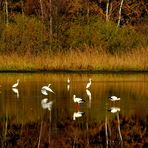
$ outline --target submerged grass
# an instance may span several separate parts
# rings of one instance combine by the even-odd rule
[[[84,51],[78,50],[72,50],[64,52],[49,53],[47,54],[43,53],[39,55],[35,56],[31,54],[27,54],[24,56],[19,55],[15,53],[13,53],[10,55],[0,55],[0,71],[50,71],[54,70],[61,71],[65,70],[76,71],[84,70],[89,71],[148,71],[148,49],[140,49],[133,52],[128,52],[120,54],[114,54],[107,53],[102,50],[94,49],[93,50],[89,49]]]

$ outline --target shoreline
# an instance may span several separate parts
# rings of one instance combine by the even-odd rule
[[[67,70],[69,69],[65,70],[60,70],[56,69],[58,70],[0,70],[0,74],[3,73],[82,73],[86,74],[84,73],[95,74],[139,74],[143,73],[148,74],[148,70]]]

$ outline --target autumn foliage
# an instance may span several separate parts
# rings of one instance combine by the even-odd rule
[[[106,14],[107,8],[106,9],[107,2],[104,0],[84,0],[86,1],[78,0],[33,0],[7,0],[5,1],[0,1],[0,52],[3,54],[7,54],[11,52],[15,52],[23,55],[29,53],[36,55],[40,53],[49,53],[52,51],[66,51],[70,49],[79,49],[83,51],[89,48],[102,49],[106,52],[112,53],[121,53],[133,50],[139,48],[147,48],[147,42],[148,42],[146,37],[147,33],[147,13],[146,0],[139,0],[125,1],[123,2],[120,25],[121,26],[117,27],[117,22],[119,18],[119,13],[120,1],[116,0],[108,1],[108,14]],[[106,17],[108,17],[108,21],[106,21]]]

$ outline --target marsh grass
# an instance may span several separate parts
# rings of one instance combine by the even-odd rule
[[[0,70],[3,71],[42,71],[63,70],[80,71],[78,70],[110,71],[147,71],[148,69],[148,49],[140,49],[132,52],[132,51],[120,54],[112,54],[102,51],[104,50],[98,49],[88,49],[84,51],[78,50],[80,49],[74,49],[76,50],[71,50],[64,52],[56,52],[44,53],[35,56],[29,53],[23,56],[13,53],[9,55],[0,55]]]

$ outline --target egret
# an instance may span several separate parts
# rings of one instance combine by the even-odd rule
[[[84,103],[86,101],[80,98],[76,97],[76,95],[73,95],[73,99],[75,103]]]
[[[52,84],[48,84],[48,86],[43,86],[42,89],[49,91],[50,91],[49,88],[51,85]]]
[[[48,95],[47,91],[45,89],[41,89],[41,93],[44,95]]]
[[[73,120],[75,120],[75,119],[83,116],[84,112],[77,111],[79,112],[74,112],[73,115]]]
[[[56,93],[50,88],[51,84],[48,84],[48,86],[43,86],[41,90],[44,90],[54,93]]]
[[[120,108],[118,107],[112,107],[109,109],[107,110],[111,112],[111,113],[115,113],[120,111]]]
[[[13,88],[17,87],[19,83],[19,78],[16,83],[12,85]]]
[[[91,84],[91,78],[89,78],[89,81],[86,86],[86,89],[90,88]]]
[[[120,98],[116,96],[111,96],[108,98],[112,101],[116,101],[120,100]]]

